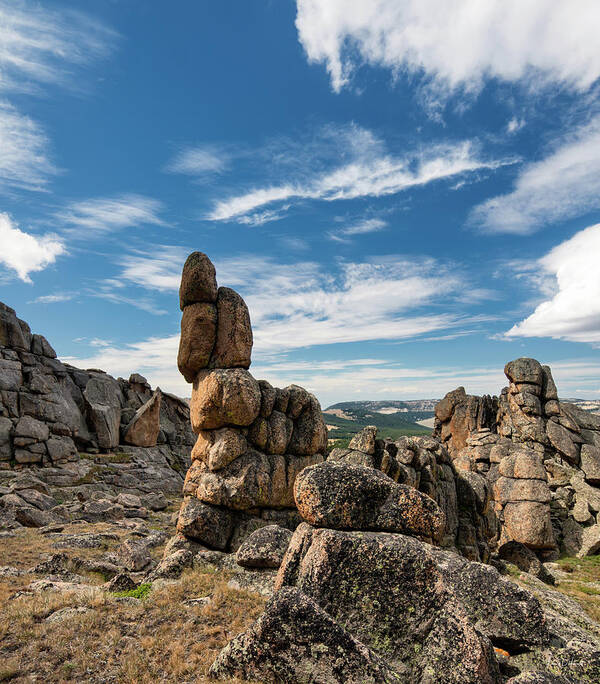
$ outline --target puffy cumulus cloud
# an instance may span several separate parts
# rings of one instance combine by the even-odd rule
[[[600,75],[600,52],[597,48],[597,37],[600,31],[600,6],[596,0],[527,0],[453,0],[305,0],[297,0],[296,29],[309,61],[324,64],[330,76],[333,89],[339,91],[350,82],[353,72],[362,63],[390,69],[395,75],[402,72],[424,77],[437,95],[444,96],[456,90],[477,92],[488,77],[505,81],[522,81],[534,88],[555,83],[579,92],[589,88]]]
[[[596,116],[589,122],[577,128],[557,144],[548,156],[540,161],[525,165],[518,175],[513,192],[492,198],[477,206],[470,215],[470,223],[488,232],[527,234],[533,232],[546,224],[578,216],[600,207],[600,116]]]
[[[31,283],[30,273],[41,271],[54,262],[59,255],[66,253],[66,247],[58,236],[49,234],[40,237],[21,231],[8,214],[0,212],[0,243],[3,247],[0,251],[0,263],[15,272],[22,281]]]
[[[555,288],[554,293],[537,306],[534,312],[524,320],[514,326],[506,333],[506,337],[550,337],[558,339],[596,344],[600,344],[600,270],[598,266],[598,256],[600,252],[600,224],[596,224],[577,233],[570,239],[560,244],[539,260],[538,265],[542,271],[555,279]]]
[[[64,231],[80,239],[93,238],[126,228],[147,224],[163,226],[167,224],[158,216],[163,207],[162,203],[155,199],[136,194],[123,194],[113,197],[88,199],[71,203],[64,209],[55,214],[55,220],[66,227]]]

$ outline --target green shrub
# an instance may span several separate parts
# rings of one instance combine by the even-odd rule
[[[142,599],[146,598],[149,594],[152,586],[151,583],[141,583],[137,588],[130,590],[126,591],[116,592],[113,595],[116,597],[130,597],[135,598]]]

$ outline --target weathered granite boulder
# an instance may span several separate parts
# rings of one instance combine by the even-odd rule
[[[182,311],[187,306],[203,302],[216,302],[217,296],[217,287],[215,269],[209,258],[204,254],[200,252],[194,252],[188,256],[183,269],[182,277],[179,294],[180,298],[180,307]]]
[[[192,427],[195,431],[219,428],[230,425],[235,426],[248,426],[256,419],[260,410],[261,394],[258,382],[244,369],[238,368],[201,371],[195,378],[192,391],[192,398],[190,406]]]
[[[117,446],[120,440],[119,430],[121,419],[121,411],[123,404],[123,398],[120,385],[115,379],[105,374],[97,374],[87,383],[83,394],[87,407],[88,413],[98,437],[98,446],[104,449],[111,449]]]
[[[183,310],[179,348],[177,363],[179,370],[188,382],[193,382],[198,372],[207,367],[214,347],[217,333],[217,307],[211,302],[199,302],[186,306]]]
[[[337,529],[394,531],[439,541],[443,537],[445,529],[445,516],[436,503],[413,487],[398,484],[378,470],[363,466],[329,461],[303,469],[296,479],[294,493],[299,512],[305,520],[315,526]]]
[[[292,531],[277,525],[268,525],[257,530],[247,537],[236,552],[236,563],[243,567],[268,568],[276,568],[280,566],[292,536]]]
[[[219,679],[241,678],[247,680],[266,682],[328,682],[340,684],[370,682],[402,682],[402,678],[378,656],[344,629],[315,602],[295,588],[285,588],[277,593],[268,603],[264,613],[250,629],[230,642],[221,652],[210,669],[210,676]]]
[[[160,430],[160,414],[162,394],[159,388],[157,388],[151,398],[142,406],[137,410],[124,432],[124,441],[129,444],[141,447],[149,447],[156,446],[157,441]]]
[[[499,670],[489,638],[475,629],[451,579],[438,568],[438,560],[430,547],[415,539],[398,534],[314,529],[304,523],[296,531],[278,575],[276,587],[293,586],[314,601],[338,624],[343,625],[347,631],[386,662],[403,681],[426,682],[499,682]]]
[[[253,342],[253,338],[249,312],[245,302],[240,295],[230,288],[220,287],[217,296],[217,309],[218,325],[215,344],[212,353],[209,364],[211,368],[249,368],[251,361],[251,353]]]

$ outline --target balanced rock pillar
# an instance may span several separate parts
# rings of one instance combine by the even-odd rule
[[[184,498],[177,525],[178,531],[188,539],[214,549],[235,551],[247,535],[262,526],[276,523],[293,530],[300,521],[294,501],[293,489],[296,476],[307,466],[322,462],[326,454],[327,434],[318,399],[295,384],[283,389],[274,388],[267,381],[257,381],[249,371],[253,338],[248,308],[240,295],[231,289],[217,286],[215,268],[205,253],[193,252],[184,265],[180,290],[180,305],[183,312],[177,365],[184,378],[193,385],[190,412],[192,428],[197,436],[184,486]]]

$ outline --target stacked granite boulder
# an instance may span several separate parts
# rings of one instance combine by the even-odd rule
[[[436,407],[436,424],[434,433],[447,447],[457,469],[484,474],[491,488],[500,531],[499,544],[517,541],[534,550],[544,559],[553,558],[560,550],[572,555],[587,555],[600,550],[600,461],[600,417],[559,400],[551,369],[533,359],[523,358],[507,363],[505,372],[510,384],[502,390],[499,398],[469,396],[460,388],[448,394]]]
[[[293,487],[296,476],[306,466],[323,461],[327,443],[327,434],[318,400],[302,388],[294,385],[281,390],[264,381],[256,381],[249,371],[253,338],[248,309],[243,299],[231,289],[217,286],[215,268],[205,253],[195,252],[188,257],[183,270],[180,292],[182,316],[178,366],[187,381],[193,383],[190,414],[192,428],[197,436],[184,486],[184,498],[177,525],[178,532],[188,539],[214,549],[235,551],[248,533],[262,526],[275,523],[294,530],[299,521],[293,497]]]

